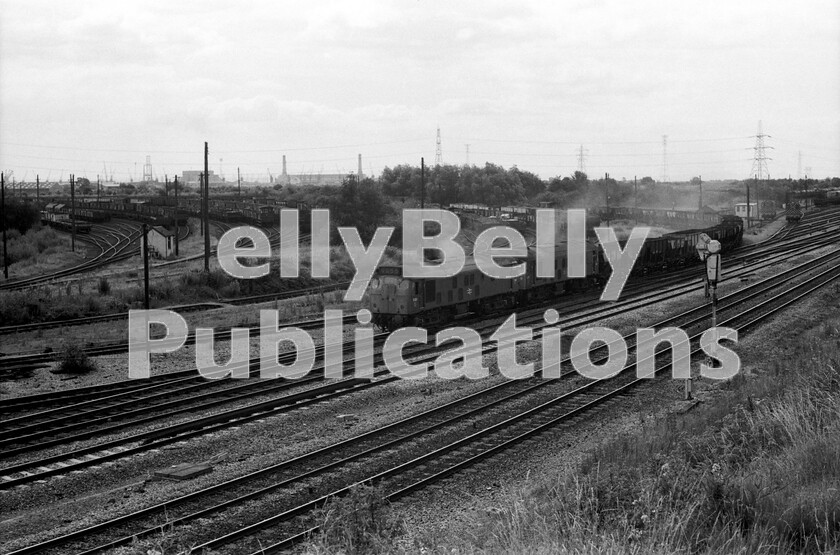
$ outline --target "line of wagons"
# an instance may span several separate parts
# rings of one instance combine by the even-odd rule
[[[604,284],[609,276],[611,266],[604,256],[603,251],[590,234],[586,249],[586,275],[582,278],[569,278],[567,269],[566,243],[557,242],[555,257],[555,276],[550,278],[536,278],[535,248],[530,246],[527,256],[521,259],[508,259],[509,264],[526,263],[524,275],[510,279],[494,279],[481,272],[470,256],[459,275],[446,278],[420,279],[403,277],[401,265],[390,264],[380,265],[369,285],[368,300],[374,323],[383,329],[394,329],[402,326],[438,324],[451,321],[466,314],[483,315],[552,298],[565,292],[587,290]],[[646,240],[631,274],[637,276],[668,269],[674,269],[701,262],[695,248],[702,232],[721,242],[723,253],[729,252],[740,244],[743,232],[743,220],[735,216],[722,216],[718,224],[706,229],[687,230]]]
[[[603,220],[616,220],[621,219],[630,220],[655,221],[665,224],[671,223],[696,222],[700,225],[715,224],[720,221],[720,213],[710,209],[693,211],[627,207],[600,207],[587,210],[590,215],[599,217]],[[522,224],[533,227],[536,222],[536,213],[538,209],[552,208],[551,203],[545,203],[540,207],[506,206],[493,207],[480,204],[454,203],[449,206],[450,210],[456,213],[474,214],[498,220],[505,224]]]
[[[114,218],[136,220],[158,226],[173,227],[177,218],[174,200],[163,197],[159,200],[154,197],[142,202],[133,202],[129,199],[120,200],[114,199],[103,200],[87,199],[78,199],[73,212],[77,221],[77,233],[83,228],[90,232],[90,223],[102,223]],[[294,201],[263,201],[259,204],[253,201],[249,202],[222,200],[211,200],[207,209],[211,219],[235,223],[241,222],[254,225],[269,226],[276,225],[279,221],[280,210],[284,208],[296,208],[303,211],[308,211],[308,207],[305,203]],[[60,228],[70,228],[72,224],[70,202],[51,202],[46,204],[41,212],[42,222]],[[185,225],[188,217],[200,217],[202,213],[201,198],[183,198],[178,201],[177,220],[179,225]],[[302,214],[300,218],[301,226],[308,225],[310,216]],[[88,222],[85,227],[80,222]]]
[[[65,231],[72,231],[73,227],[73,221],[70,216],[70,211],[69,206],[62,203],[47,203],[42,211],[40,211],[40,220],[43,225],[48,225],[57,229]],[[91,224],[79,217],[79,213],[77,212],[76,224],[75,228],[77,233],[89,234],[91,230]]]

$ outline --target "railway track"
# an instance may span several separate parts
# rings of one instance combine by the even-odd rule
[[[743,256],[747,252],[762,248],[767,248],[775,242],[779,241],[823,232],[840,227],[840,210],[832,210],[813,214],[807,226],[787,225],[762,242],[737,248],[733,252]],[[65,326],[82,325],[102,321],[122,319],[126,318],[126,314],[114,314],[13,326],[0,327],[0,335],[12,333]],[[249,304],[281,299],[290,297],[298,293],[305,294],[331,290],[340,288],[343,284],[337,284],[336,286],[278,293],[266,294],[227,299],[220,299],[218,303],[233,304]],[[180,310],[189,310],[214,307],[213,303],[198,303],[177,308]],[[271,239],[279,242],[279,235],[276,230],[271,230]],[[471,246],[476,239],[470,235],[464,235]],[[158,264],[162,266],[185,261],[179,260]],[[204,255],[196,255],[187,259],[191,260],[199,258]],[[229,227],[231,226],[217,221],[218,224]],[[189,227],[187,226],[185,235],[189,235]],[[798,234],[793,232],[799,228]]]
[[[635,376],[635,362],[631,362],[613,379],[570,384],[568,365],[560,378],[552,380],[515,380],[502,382],[470,396],[327,447],[235,479],[21,549],[15,555],[55,549],[87,553],[114,547],[210,516],[215,517],[212,529],[205,526],[182,529],[183,539],[197,550],[222,548],[226,551],[272,553],[289,547],[317,528],[305,517],[332,496],[345,494],[353,484],[363,481],[377,482],[392,500],[396,500],[561,425],[573,425],[580,417],[608,407],[610,402],[653,380]],[[840,277],[836,251],[823,259],[818,267],[809,261],[811,275],[797,274],[797,283],[791,286],[776,276],[751,287],[748,295],[737,293],[721,298],[721,325],[734,327],[742,333]],[[698,307],[652,326],[673,325],[678,322],[687,329],[706,325],[709,307]],[[226,510],[239,508],[258,499],[260,507],[249,511],[249,524],[223,518]],[[655,375],[664,377],[672,362],[659,358]],[[690,356],[702,354],[695,348]]]
[[[155,446],[183,439],[186,432],[191,438],[205,433],[208,426],[214,430],[248,421],[279,410],[286,411],[387,383],[388,379],[371,382],[349,378],[319,389],[317,375],[303,382],[274,384],[257,381],[221,390],[218,382],[203,383],[194,371],[156,377],[149,381],[116,382],[111,389],[101,386],[78,392],[71,398],[72,391],[11,400],[8,410],[14,411],[57,403],[65,404],[62,408],[5,419],[12,427],[0,436],[6,459],[24,454],[99,437],[133,426],[148,424],[161,419],[217,407],[258,394],[279,394],[273,398],[184,423],[93,445],[36,460],[0,469],[0,489],[16,486],[142,451],[142,447],[131,447],[131,453],[125,453],[124,446],[156,440]],[[598,322],[608,317],[660,302],[662,294],[648,293],[616,306],[584,309],[568,317],[563,324],[564,329]],[[810,271],[811,266],[839,260],[836,251],[740,290],[736,295],[747,295],[756,288]],[[519,325],[535,322],[539,326],[542,317],[541,308],[524,314]],[[411,350],[406,356],[421,356],[425,351],[436,357],[441,348]],[[174,394],[201,391],[195,398],[172,398]],[[481,330],[488,337],[496,328],[492,323]],[[353,344],[348,342],[341,346],[345,354],[352,353]],[[251,360],[251,372],[256,374],[258,360]],[[375,337],[378,344],[385,340],[386,333]],[[693,291],[698,283],[682,286]],[[63,462],[69,459],[78,461],[69,465]],[[61,427],[51,427],[51,423],[60,423]]]
[[[77,239],[93,245],[101,251],[96,256],[79,264],[44,275],[11,281],[0,284],[0,291],[24,289],[36,285],[52,282],[61,278],[98,269],[110,263],[127,258],[133,255],[133,247],[141,232],[137,229],[129,229],[120,225],[104,225],[94,224],[89,235],[77,235]]]
[[[767,245],[763,244],[746,252],[734,252],[724,260],[724,268],[732,267],[737,264],[745,264],[770,252],[779,253],[777,259],[782,257],[782,253],[798,252],[802,249],[824,242],[824,238],[809,235]],[[677,280],[696,275],[697,269],[689,266],[679,270],[657,275],[631,278],[625,291],[631,293],[640,287],[644,288],[656,283],[672,283]],[[56,359],[57,353],[30,353],[0,358],[0,369],[11,367],[45,363]],[[115,343],[91,347],[84,349],[89,356],[116,354],[127,351],[127,343]],[[229,300],[229,304],[244,304],[262,302],[284,298],[285,294],[275,294],[259,295]],[[826,235],[840,228],[840,222],[822,225],[815,233]],[[76,321],[80,323],[86,323],[84,318]],[[15,327],[9,327],[10,332]],[[218,338],[223,341],[224,336]],[[336,288],[342,285],[337,283]],[[0,328],[0,334],[4,333]]]
[[[0,285],[0,291],[21,289],[52,282],[69,277],[99,269],[109,264],[131,258],[138,253],[139,243],[142,233],[141,229],[136,222],[115,220],[107,224],[93,224],[89,235],[77,234],[77,240],[86,242],[100,249],[99,254],[84,262],[46,275],[6,282]],[[232,226],[219,222],[212,222],[224,231]],[[188,226],[186,231],[182,239],[186,239],[190,234]],[[191,260],[204,255],[200,255],[187,258]]]
[[[328,292],[338,290],[347,286],[349,282],[341,282],[335,284],[266,294],[241,297],[219,299],[218,301],[197,303],[161,308],[180,312],[208,310],[224,307],[228,305],[238,305],[253,304]],[[108,321],[124,320],[128,317],[127,313],[114,313],[110,314],[68,319],[0,327],[0,335],[33,331],[61,327],[77,326]]]
[[[744,254],[730,257],[724,260],[724,268],[730,269],[742,265],[737,274],[729,274],[726,279],[733,279],[744,275],[749,276],[751,272],[760,269],[785,258],[793,251],[799,254],[834,243],[834,237],[829,235],[818,240],[806,239],[775,247],[775,254],[759,263],[748,266],[754,260],[766,255],[765,251],[754,251]],[[684,291],[685,287],[681,280],[697,281],[697,269],[689,267],[679,271],[641,280],[631,280],[625,290],[625,296],[642,293],[648,289],[654,289],[659,297],[664,298]],[[13,369],[51,362],[58,356],[55,352],[49,353],[23,353],[0,358],[0,370]],[[120,342],[89,347],[84,350],[90,356],[117,354],[127,351],[127,343]],[[595,293],[579,297],[576,301],[563,303],[557,308],[574,309],[595,301],[597,297]],[[317,319],[299,323],[303,327],[310,329],[316,328],[323,324],[322,320]],[[216,335],[217,340],[229,339],[229,332],[221,332]],[[252,297],[248,300],[254,302],[256,298]],[[195,339],[190,335],[189,340]]]
[[[0,371],[7,368],[14,368],[18,366],[47,363],[58,359],[61,354],[54,351],[46,352],[17,354],[0,357]],[[128,342],[115,342],[83,347],[84,352],[89,356],[101,356],[119,354],[128,352]],[[305,329],[316,329],[323,326],[323,319],[313,319],[304,321],[292,322],[287,323]],[[230,339],[230,329],[214,331],[214,341],[225,341]],[[188,335],[184,346],[195,345],[195,334],[191,331]],[[259,329],[259,326],[253,326],[248,329]]]

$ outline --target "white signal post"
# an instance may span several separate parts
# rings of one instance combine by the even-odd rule
[[[712,328],[716,327],[717,323],[717,302],[716,289],[717,283],[720,279],[721,267],[721,245],[719,241],[711,239],[707,234],[701,233],[696,247],[699,256],[704,263],[705,275],[704,281],[705,297],[708,298],[711,296],[712,306]],[[685,388],[685,400],[690,400],[692,397],[692,388],[691,377],[686,379]]]
[[[716,327],[717,321],[717,301],[716,290],[717,284],[720,279],[721,271],[721,257],[720,253],[721,247],[720,242],[713,240],[707,244],[708,255],[705,260],[706,272],[706,278],[712,289],[711,293],[712,305],[712,327]]]
[[[699,258],[703,261],[705,266],[707,257],[709,253],[708,248],[708,244],[711,242],[711,238],[706,233],[701,233],[696,248],[698,252]],[[710,295],[709,287],[709,283],[708,279],[704,279],[704,294],[707,299]]]

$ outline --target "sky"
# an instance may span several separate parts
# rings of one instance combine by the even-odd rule
[[[556,1],[524,2],[399,0],[390,1],[82,1],[0,0],[0,168],[20,181],[68,179],[70,173],[91,179],[108,174],[118,181],[141,180],[147,155],[156,179],[203,167],[204,141],[209,144],[211,170],[235,181],[238,167],[244,179],[265,181],[281,173],[284,154],[289,173],[330,174],[356,171],[359,153],[364,174],[378,175],[385,166],[435,164],[437,128],[440,132],[442,162],[457,164],[489,162],[533,172],[546,179],[571,174],[582,164],[589,176],[609,173],[612,178],[743,179],[753,175],[754,146],[761,122],[770,177],[840,176],[840,4],[836,0],[788,1]]]

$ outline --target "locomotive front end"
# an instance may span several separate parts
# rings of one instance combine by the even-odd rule
[[[413,315],[419,310],[418,287],[414,280],[402,278],[400,266],[380,266],[371,280],[368,290],[369,304],[373,319],[373,323],[385,330],[391,330],[402,326],[409,325],[413,322]]]

